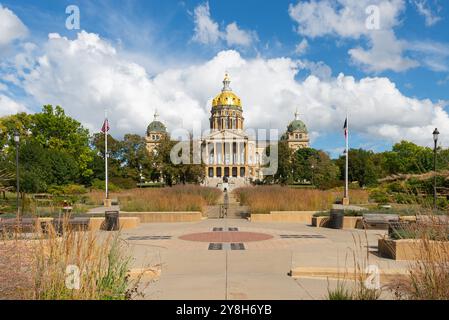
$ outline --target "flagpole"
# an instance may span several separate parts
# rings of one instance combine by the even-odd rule
[[[346,152],[345,153],[345,187],[344,198],[344,202],[343,204],[347,205],[349,204],[348,175],[349,145],[349,123],[348,114],[348,110],[346,107],[346,124],[345,147]]]
[[[107,141],[108,133],[108,123],[105,128],[105,133],[104,131],[105,139],[105,199],[108,199],[108,145]],[[107,111],[105,108],[105,123],[107,123]]]

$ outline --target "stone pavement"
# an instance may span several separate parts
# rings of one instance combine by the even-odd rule
[[[367,230],[336,230],[312,227],[302,223],[257,223],[242,219],[209,219],[198,222],[188,223],[164,223],[142,224],[137,229],[125,230],[120,235],[125,239],[134,258],[133,267],[140,268],[150,265],[160,267],[160,278],[145,289],[145,299],[321,299],[326,296],[328,287],[334,287],[338,281],[324,278],[308,277],[293,278],[288,274],[297,267],[309,268],[331,268],[344,271],[346,267],[351,268],[355,257],[355,261],[364,261],[363,255],[368,253],[370,264],[377,264],[381,270],[404,268],[408,263],[379,258],[376,254],[377,240],[385,231]],[[245,238],[223,236],[218,238],[211,233],[232,233],[244,232],[268,235],[265,240],[248,242]],[[241,241],[234,244],[227,241]],[[384,298],[392,297],[385,293]]]

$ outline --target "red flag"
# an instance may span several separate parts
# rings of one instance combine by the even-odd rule
[[[105,120],[102,127],[101,132],[104,133],[108,132],[110,128],[108,123],[108,119],[105,119]]]

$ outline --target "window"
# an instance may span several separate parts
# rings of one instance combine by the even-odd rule
[[[224,176],[229,177],[229,176],[230,171],[229,173],[229,167],[225,167],[224,170]]]
[[[210,168],[208,169],[209,173],[208,171],[209,175],[208,173],[209,177],[211,177],[212,179],[214,172],[213,168]]]
[[[216,170],[217,177],[222,177],[222,168],[221,167],[217,167]]]
[[[238,172],[237,167],[233,167],[232,170],[232,175],[233,177],[237,177]]]
[[[242,167],[240,169],[240,177],[244,177],[245,175],[245,169],[246,168]]]

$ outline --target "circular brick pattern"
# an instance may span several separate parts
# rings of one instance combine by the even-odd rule
[[[221,243],[239,243],[259,241],[267,240],[273,238],[273,236],[268,234],[261,233],[247,232],[229,232],[209,232],[189,234],[184,235],[179,237],[179,239],[190,241],[204,242]]]

